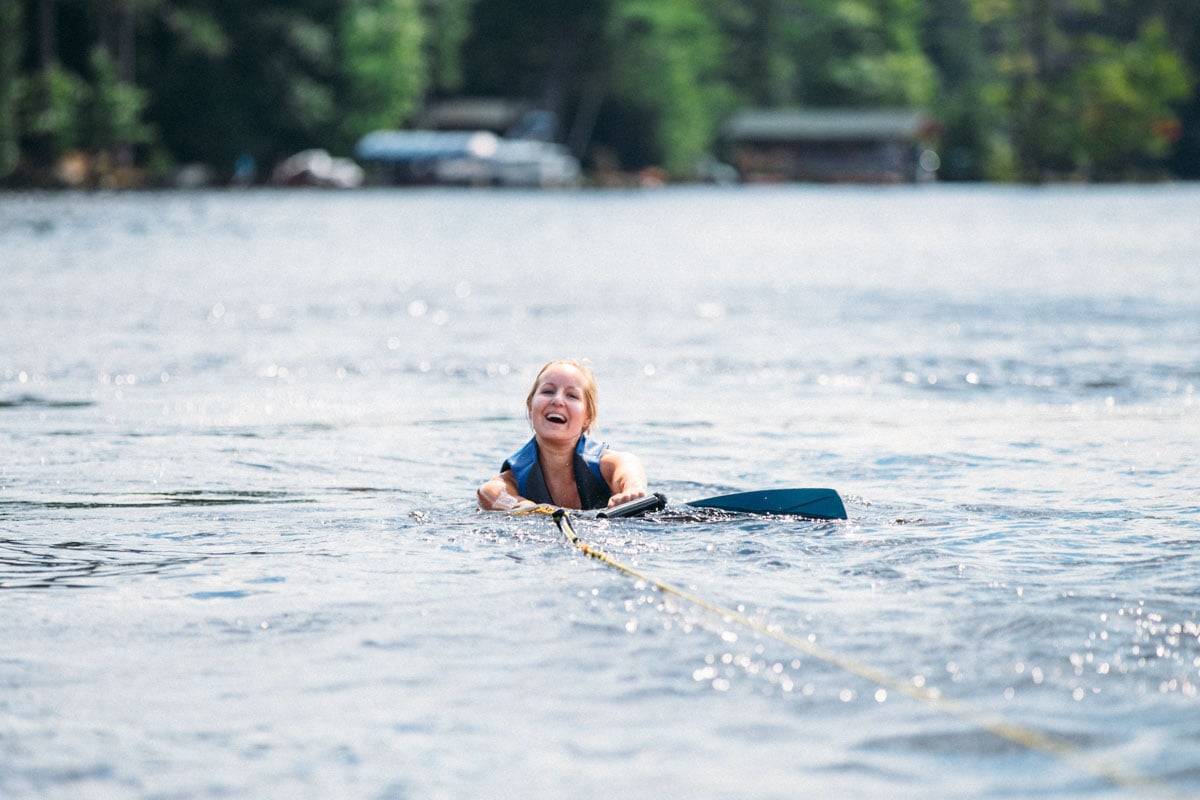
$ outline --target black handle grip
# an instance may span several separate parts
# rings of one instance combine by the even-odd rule
[[[614,507],[601,510],[597,514],[597,518],[617,518],[635,516],[651,511],[662,510],[666,505],[667,499],[662,493],[655,493],[641,498],[635,499]]]

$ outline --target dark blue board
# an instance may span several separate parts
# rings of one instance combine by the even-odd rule
[[[847,515],[842,500],[835,490],[827,488],[794,488],[790,489],[761,490],[714,497],[691,501],[687,504],[696,507],[711,508],[740,513],[777,514],[795,515],[819,519],[846,519]]]

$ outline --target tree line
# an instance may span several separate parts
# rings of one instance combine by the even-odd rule
[[[347,154],[359,137],[373,129],[403,127],[431,100],[459,96],[522,98],[557,113],[561,140],[586,162],[602,154],[629,169],[658,164],[675,176],[687,177],[718,144],[720,122],[738,108],[833,107],[907,107],[925,109],[940,125],[941,177],[953,180],[1108,180],[1200,176],[1200,0],[254,0],[0,0],[0,179],[13,183],[45,182],[66,155],[84,153],[94,176],[122,169],[165,175],[175,164],[201,162],[227,173],[240,156],[265,164],[314,145]]]

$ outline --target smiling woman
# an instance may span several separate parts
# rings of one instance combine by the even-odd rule
[[[615,506],[646,495],[647,483],[644,467],[634,455],[611,450],[604,444],[588,440],[586,435],[595,419],[597,407],[597,384],[588,366],[574,360],[557,360],[546,363],[538,373],[526,401],[527,413],[534,435],[520,450],[504,461],[499,474],[481,486],[477,492],[479,506],[485,510],[511,510],[525,504],[546,503],[566,508],[591,509]]]

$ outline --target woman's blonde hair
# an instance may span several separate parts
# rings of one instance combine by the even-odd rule
[[[598,388],[595,377],[587,362],[574,359],[558,359],[547,362],[538,372],[526,400],[527,414],[532,412],[532,400],[541,381],[542,376],[549,368],[559,365],[566,365],[574,368],[579,371],[583,378],[584,399],[588,418],[583,428],[584,433],[589,431],[597,416]]]

